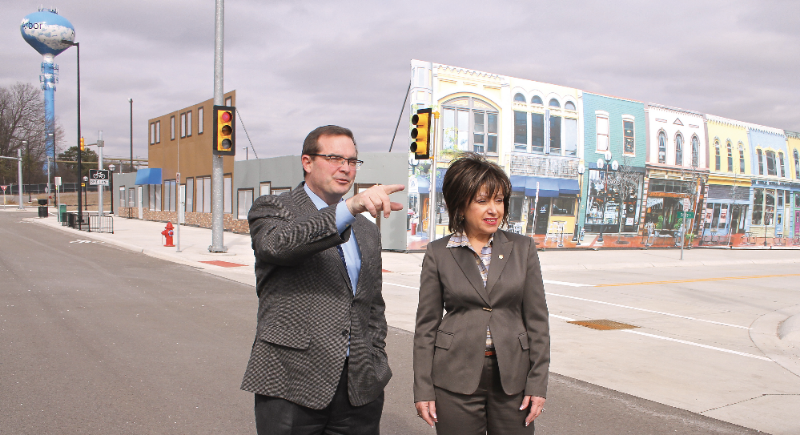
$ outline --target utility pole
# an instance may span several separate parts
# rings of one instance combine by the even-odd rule
[[[223,156],[212,155],[212,202],[211,206],[212,216],[212,244],[208,250],[213,253],[223,253],[228,250],[224,245],[223,234],[224,230],[223,219],[223,190],[224,186],[223,179]],[[220,106],[224,105],[223,77],[224,7],[223,0],[215,0],[215,42],[214,65],[214,106]]]
[[[133,139],[132,135],[133,131],[132,107],[133,102],[132,98],[129,98],[130,108],[130,167],[132,172],[133,170]]]
[[[103,132],[99,130],[98,135],[97,145],[98,149],[98,170],[102,171],[104,169],[103,156],[104,143],[103,136]],[[104,198],[104,190],[105,186],[101,184],[97,185],[98,191],[98,216],[103,216],[104,212],[103,206]]]

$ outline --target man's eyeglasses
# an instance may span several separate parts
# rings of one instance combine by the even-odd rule
[[[346,162],[351,168],[360,168],[364,161],[353,158],[348,159],[341,156],[330,154],[306,154],[312,156],[323,157],[336,166],[344,166]]]

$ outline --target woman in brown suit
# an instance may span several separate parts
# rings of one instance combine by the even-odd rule
[[[481,434],[496,435],[531,434],[534,430],[532,423],[542,412],[547,388],[550,346],[548,316],[538,256],[533,239],[498,229],[506,223],[511,185],[506,173],[497,165],[476,154],[469,153],[453,161],[444,178],[443,194],[449,215],[451,235],[428,244],[423,263],[414,342],[414,398],[418,415],[437,430],[437,434]]]

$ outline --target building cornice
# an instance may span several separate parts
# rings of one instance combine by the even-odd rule
[[[698,112],[693,111],[659,104],[652,103],[648,103],[647,106],[653,108],[667,111],[672,112],[678,114],[686,114],[698,116],[703,118],[703,114]]]

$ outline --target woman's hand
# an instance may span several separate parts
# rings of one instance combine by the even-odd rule
[[[437,419],[435,401],[422,401],[414,403],[417,410],[418,416],[424,420],[428,424],[432,427],[434,427],[434,423],[439,421]]]
[[[543,407],[546,399],[542,397],[533,396],[529,396],[525,395],[520,410],[525,410],[530,404],[530,411],[528,415],[525,420],[525,426],[529,426],[543,411]]]

